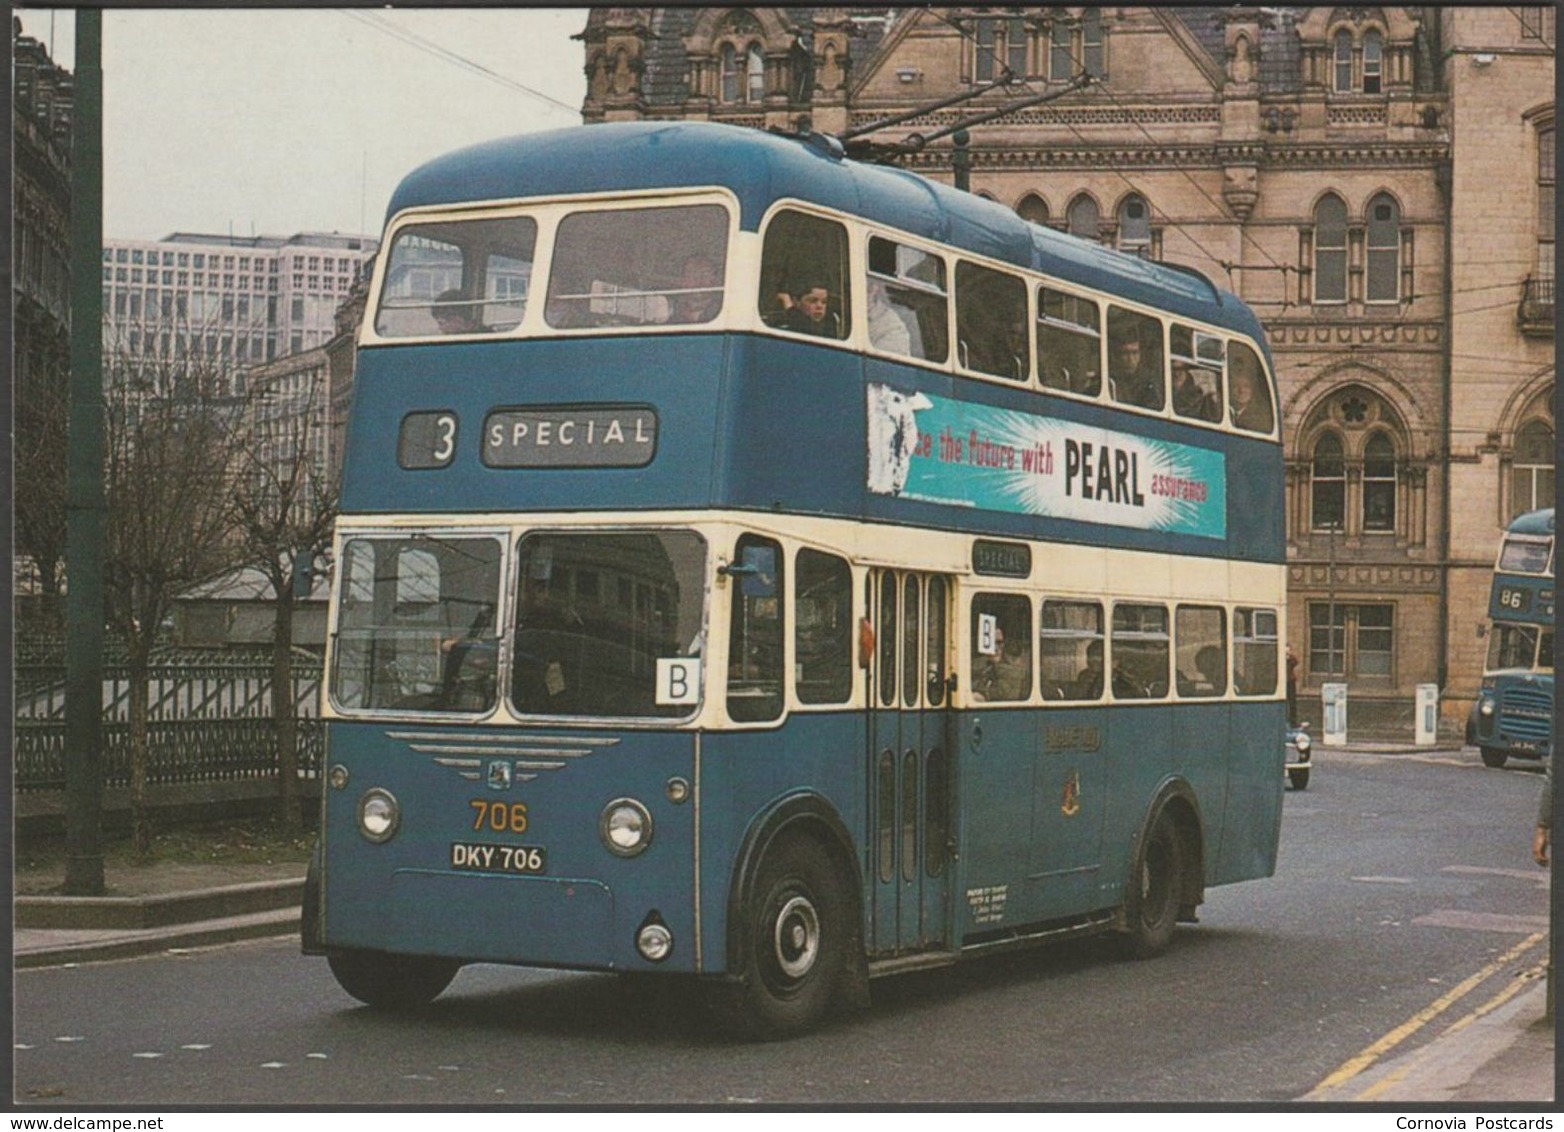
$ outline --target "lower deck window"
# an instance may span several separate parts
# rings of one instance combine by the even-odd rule
[[[1112,676],[1111,683],[1115,699],[1147,699],[1164,697],[1168,694],[1170,642],[1167,610],[1164,606],[1121,603],[1113,609],[1111,649]]]
[[[331,685],[332,699],[344,710],[471,713],[489,711],[495,703],[498,652],[495,617],[499,594],[501,544],[495,537],[440,537],[415,536],[351,538],[344,544]]]
[[[511,679],[511,700],[520,714],[596,717],[681,717],[692,711],[690,704],[658,702],[658,659],[694,656],[701,652],[705,542],[691,532],[606,532],[588,534],[542,533],[521,539]]]

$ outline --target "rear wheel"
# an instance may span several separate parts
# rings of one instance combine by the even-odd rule
[[[1164,952],[1171,942],[1177,918],[1184,863],[1183,843],[1173,818],[1165,810],[1158,815],[1142,844],[1131,880],[1126,907],[1128,932],[1125,949],[1132,958],[1149,958]]]
[[[1295,790],[1306,790],[1310,779],[1310,768],[1293,769],[1287,772],[1290,783]]]
[[[428,1004],[450,984],[462,964],[453,960],[411,956],[398,956],[368,951],[340,951],[329,954],[328,962],[334,976],[343,990],[356,999],[372,1007],[391,1010],[408,1010]]]
[[[730,990],[729,1010],[730,1018],[751,1035],[768,1041],[800,1034],[819,1024],[845,992],[854,935],[850,890],[822,846],[807,837],[790,837],[766,851],[745,910],[745,937],[740,987]]]
[[[1484,765],[1493,768],[1501,768],[1505,766],[1507,761],[1507,752],[1489,747],[1480,747],[1480,753]]]

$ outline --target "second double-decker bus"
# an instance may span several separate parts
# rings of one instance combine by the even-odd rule
[[[1469,730],[1486,766],[1503,767],[1511,756],[1536,760],[1551,756],[1554,683],[1554,509],[1548,508],[1521,514],[1507,527],[1496,562],[1489,609],[1491,627],[1488,655]]]
[[[325,699],[329,750],[319,849],[307,890],[303,941],[360,1001],[384,1007],[428,1002],[469,962],[687,977],[748,1032],[771,1038],[806,1030],[838,1006],[866,1005],[871,977],[1087,932],[1114,933],[1131,954],[1156,955],[1214,886],[1273,873],[1283,789],[1283,465],[1271,368],[1260,325],[1243,303],[1202,277],[1032,226],[1002,206],[900,170],[847,161],[835,140],[699,123],[621,123],[499,140],[435,160],[406,177],[392,200],[359,345],[336,542]]]

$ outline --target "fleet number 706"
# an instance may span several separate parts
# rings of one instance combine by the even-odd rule
[[[508,803],[483,799],[472,799],[469,804],[474,811],[473,830],[489,829],[498,832],[525,833],[528,827],[527,804],[519,802]]]

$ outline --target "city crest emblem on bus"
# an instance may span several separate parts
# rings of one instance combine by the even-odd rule
[[[1079,798],[1080,788],[1079,773],[1072,771],[1065,780],[1061,808],[1062,814],[1067,817],[1072,817],[1079,813],[1081,808]]]
[[[509,762],[498,760],[489,763],[487,773],[487,783],[490,788],[496,790],[506,790],[510,788],[512,783],[512,768]]]

